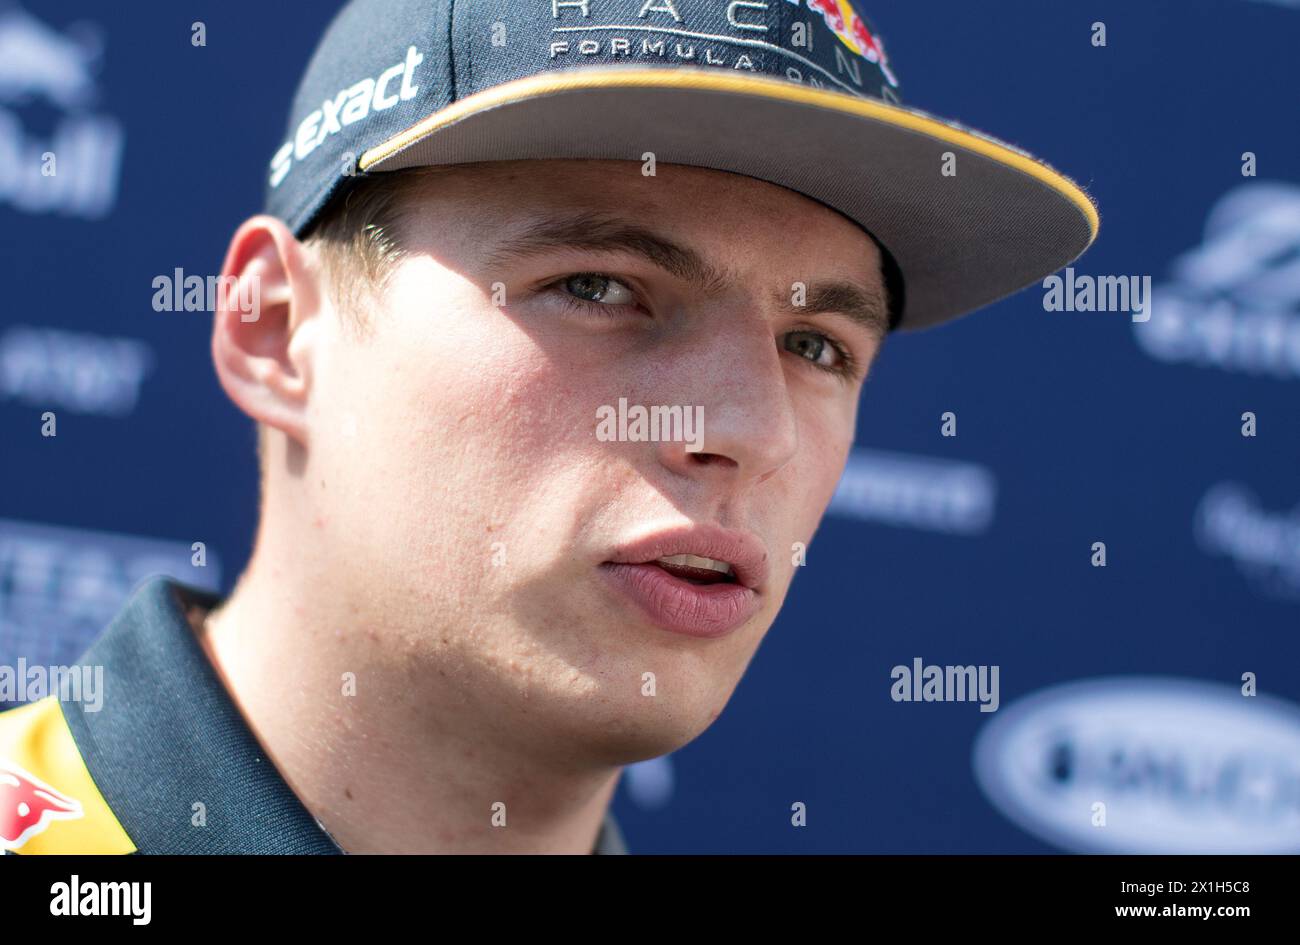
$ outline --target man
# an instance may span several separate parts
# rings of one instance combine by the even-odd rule
[[[226,601],[161,578],[143,588],[85,658],[106,665],[105,708],[92,716],[71,701],[28,706],[0,718],[0,758],[39,726],[57,750],[11,762],[17,789],[53,798],[34,821],[29,804],[22,851],[619,852],[624,844],[608,809],[622,766],[680,749],[717,719],[778,612],[853,445],[861,383],[890,330],[934,325],[1009,294],[1074,260],[1096,237],[1097,212],[1073,183],[1014,148],[898,105],[897,83],[879,38],[847,1],[541,3],[356,0],[335,19],[308,68],[270,168],[267,209],[235,232],[222,271],[231,284],[213,324],[212,353],[223,389],[260,427],[263,495],[254,555]]]

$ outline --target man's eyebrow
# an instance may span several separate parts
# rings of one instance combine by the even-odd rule
[[[488,267],[497,267],[557,249],[624,252],[640,256],[658,267],[691,284],[706,297],[722,291],[731,282],[728,274],[712,266],[696,251],[644,226],[592,211],[571,214],[539,216],[526,223],[520,230],[494,246],[485,254]],[[772,297],[778,311],[792,316],[837,313],[864,327],[882,340],[889,330],[887,307],[881,290],[848,282],[829,282],[807,287],[804,305],[795,305],[791,298],[792,293],[778,292]]]
[[[842,315],[865,328],[875,336],[877,341],[882,341],[889,332],[889,317],[883,291],[874,287],[863,286],[852,282],[828,282],[806,288],[804,304],[797,304],[792,300],[793,288],[790,293],[777,292],[773,297],[774,304],[783,313],[793,316],[832,313]]]
[[[646,227],[594,212],[588,211],[575,214],[546,216],[534,219],[519,231],[493,247],[486,255],[487,266],[493,267],[541,254],[549,250],[566,248],[593,251],[619,251],[640,256],[676,277],[692,284],[704,295],[714,294],[728,283],[727,275],[711,265],[692,249]]]

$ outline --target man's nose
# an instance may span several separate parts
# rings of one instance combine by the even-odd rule
[[[783,358],[769,324],[756,317],[713,320],[711,325],[694,331],[667,355],[671,360],[672,389],[681,393],[675,402],[701,422],[687,442],[660,440],[657,454],[662,465],[675,473],[697,479],[726,479],[733,484],[761,482],[775,474],[791,459],[799,443],[796,417],[787,386]]]

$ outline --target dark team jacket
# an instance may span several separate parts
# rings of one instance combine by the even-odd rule
[[[80,660],[81,665],[103,666],[103,696],[96,711],[88,711],[86,701],[60,701],[58,692],[0,714],[0,850],[20,854],[340,854],[344,852],[307,810],[260,748],[200,645],[185,614],[191,606],[216,607],[220,597],[160,576],[143,584]],[[607,811],[593,854],[627,853],[620,828]]]

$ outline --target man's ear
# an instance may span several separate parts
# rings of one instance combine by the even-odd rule
[[[278,429],[302,445],[307,445],[307,409],[318,335],[321,294],[305,248],[278,218],[259,214],[245,221],[233,235],[222,269],[212,335],[212,354],[220,383],[233,402],[256,421]]]

